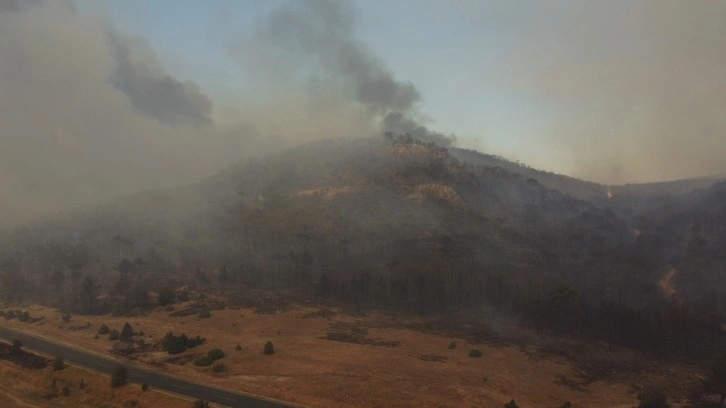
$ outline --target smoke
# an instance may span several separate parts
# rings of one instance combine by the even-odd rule
[[[273,11],[257,29],[250,42],[237,43],[232,49],[247,63],[253,58],[260,66],[257,71],[264,82],[271,71],[279,71],[275,78],[298,79],[297,83],[286,82],[280,93],[288,96],[292,88],[300,87],[312,100],[307,105],[322,106],[332,110],[333,116],[317,110],[318,121],[336,121],[331,116],[356,117],[357,127],[369,134],[376,131],[377,123],[383,131],[408,132],[413,137],[447,146],[454,142],[454,138],[431,131],[417,122],[417,106],[421,100],[421,94],[412,83],[395,79],[393,74],[356,36],[356,11],[349,2],[331,0],[292,1]],[[334,104],[330,98],[331,93],[335,95]],[[294,67],[288,71],[281,67]],[[353,130],[343,129],[344,134]]]
[[[223,126],[212,124],[212,102],[195,84],[177,79],[158,65],[152,50],[119,34],[101,17],[82,15],[67,2],[43,1],[20,2],[3,0],[0,4],[0,153],[0,228],[20,224],[32,218],[72,207],[100,202],[120,194],[190,182],[212,173],[246,156],[271,150],[272,141],[259,135],[253,125],[240,121]]]
[[[564,151],[563,159],[571,163],[573,175],[610,183],[664,180],[726,172],[726,163],[722,156],[726,148],[726,117],[722,112],[726,102],[726,82],[722,79],[726,62],[726,2],[708,1],[647,0],[643,1],[578,2],[560,1],[532,4],[527,12],[512,5],[486,4],[487,16],[504,18],[502,25],[513,31],[499,75],[491,80],[492,87],[506,87],[528,95],[552,115],[543,131],[548,144]]]
[[[211,124],[212,102],[208,96],[202,93],[197,85],[190,81],[182,82],[162,70],[150,49],[141,39],[136,41],[142,43],[132,48],[130,39],[112,33],[109,36],[117,66],[112,82],[115,87],[129,97],[133,107],[143,114],[147,115],[167,124],[185,124],[206,125]],[[145,55],[139,52],[142,48],[148,50]]]

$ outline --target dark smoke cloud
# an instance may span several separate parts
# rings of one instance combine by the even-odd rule
[[[182,124],[207,125],[211,124],[212,101],[209,97],[202,93],[195,83],[188,81],[182,82],[162,70],[152,55],[148,56],[134,49],[134,45],[131,40],[115,33],[109,33],[109,38],[117,65],[112,82],[115,87],[129,97],[132,104],[140,113],[147,115],[167,124]],[[141,40],[137,40],[136,48],[143,47],[149,49]]]
[[[414,138],[427,143],[434,143],[443,147],[449,147],[457,140],[454,135],[448,136],[431,130],[410,119],[400,112],[391,112],[385,116],[381,125],[383,129],[399,134],[407,134]]]
[[[311,65],[316,73],[325,72],[330,76],[326,79],[339,85],[341,93],[354,103],[360,105],[371,118],[380,120],[383,131],[408,132],[414,137],[448,146],[454,142],[453,138],[431,131],[416,123],[414,116],[417,104],[421,101],[421,94],[412,83],[397,80],[385,64],[361,43],[355,35],[356,13],[349,2],[331,0],[308,0],[291,2],[274,11],[258,34],[263,42],[279,47],[295,57],[299,66]]]

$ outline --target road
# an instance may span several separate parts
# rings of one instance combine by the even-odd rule
[[[183,380],[157,372],[123,363],[128,369],[128,378],[131,382],[148,384],[150,387],[193,398],[206,400],[214,404],[237,408],[289,408],[294,406],[279,402],[222,390]],[[120,363],[119,361],[73,348],[39,337],[5,327],[0,326],[0,337],[10,342],[15,339],[22,341],[23,347],[50,356],[63,356],[66,362],[102,373],[110,375],[114,366]]]

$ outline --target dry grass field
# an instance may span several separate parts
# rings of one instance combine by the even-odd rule
[[[30,324],[15,319],[1,322],[7,325],[110,356],[118,342],[108,340],[108,335],[97,336],[97,330],[103,323],[118,331],[127,320],[145,343],[155,345],[168,332],[206,337],[207,343],[172,357],[158,347],[149,347],[131,355],[135,364],[151,366],[171,374],[227,389],[256,394],[313,407],[331,408],[354,407],[500,407],[513,398],[521,408],[557,407],[569,400],[574,407],[600,407],[627,408],[637,405],[634,388],[654,383],[672,389],[669,385],[685,383],[683,378],[696,378],[687,368],[654,369],[646,365],[636,373],[614,375],[607,380],[583,381],[578,367],[572,360],[537,348],[495,343],[469,344],[467,340],[382,324],[389,318],[381,315],[352,316],[335,310],[300,307],[277,313],[261,314],[250,308],[213,310],[209,319],[196,316],[172,317],[169,309],[160,309],[137,317],[73,316],[70,322],[63,322],[59,311],[34,305],[26,309],[41,321]],[[208,367],[196,367],[192,360],[214,348],[221,348],[227,355],[221,360],[227,367],[227,372],[215,373]],[[92,396],[103,402],[108,396],[109,386],[90,387],[102,394]],[[275,355],[263,355],[263,346],[267,340],[274,342]],[[3,366],[5,376],[28,375]],[[132,385],[129,395],[124,398],[138,398],[138,387]],[[482,356],[476,359],[468,355],[472,348],[480,349]],[[188,303],[174,305],[174,311],[184,310]],[[8,399],[19,393],[7,393],[6,386],[3,391]],[[79,375],[76,368],[62,375]]]

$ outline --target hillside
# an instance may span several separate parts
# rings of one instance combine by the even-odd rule
[[[194,185],[144,193],[15,230],[2,245],[2,285],[4,298],[14,302],[33,300],[88,312],[95,306],[80,297],[83,279],[93,278],[106,300],[95,305],[97,310],[143,308],[151,302],[147,291],[191,283],[226,293],[241,302],[253,291],[294,294],[369,308],[379,308],[427,314],[473,311],[493,306],[527,326],[563,334],[579,332],[636,347],[675,347],[688,353],[692,342],[663,335],[676,323],[691,322],[706,306],[701,295],[707,288],[719,302],[725,294],[706,285],[720,282],[720,258],[711,256],[723,239],[713,226],[705,229],[707,245],[698,251],[688,250],[697,216],[707,214],[716,226],[725,206],[717,199],[718,186],[703,190],[704,180],[611,188],[615,195],[608,201],[605,186],[531,169],[475,152],[442,148],[401,136],[392,140],[344,139],[312,143],[269,157],[240,163]],[[663,317],[663,311],[673,307],[662,289],[665,276],[676,285],[690,284],[678,290],[680,300],[691,306]],[[714,335],[713,317],[700,316],[689,330],[691,336]]]

